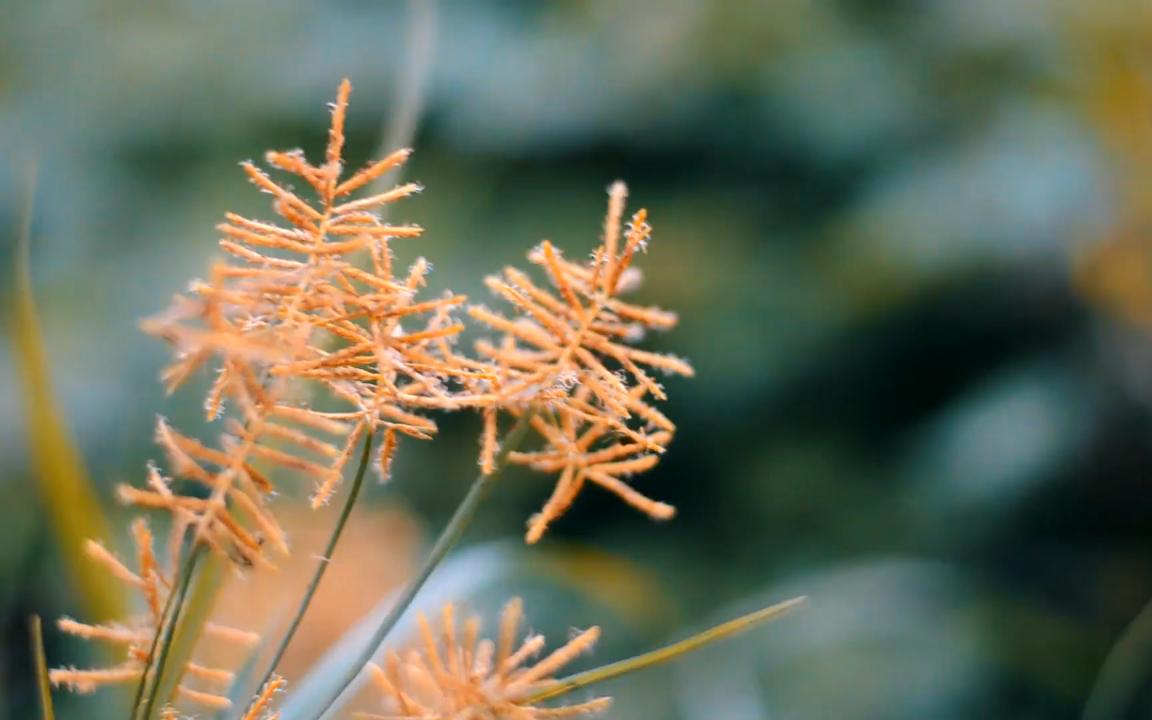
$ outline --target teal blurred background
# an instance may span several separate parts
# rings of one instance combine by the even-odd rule
[[[322,148],[329,102],[341,77],[353,79],[349,150],[354,165],[375,154],[427,52],[428,73],[409,176],[428,188],[393,216],[425,225],[426,239],[397,244],[401,259],[424,255],[435,263],[434,289],[449,287],[490,303],[481,281],[546,236],[577,257],[596,244],[608,183],[623,177],[656,229],[638,299],[678,310],[682,326],[650,344],[693,360],[696,380],[670,380],[667,411],[681,429],[662,464],[636,486],[681,510],[675,521],[657,526],[606,495],[587,492],[538,549],[517,546],[523,523],[550,491],[542,477],[510,475],[468,541],[483,562],[455,564],[446,596],[528,594],[528,614],[558,642],[568,626],[605,625],[597,662],[620,658],[767,603],[807,593],[807,609],[737,640],[606,688],[619,699],[611,718],[1079,718],[1106,656],[1152,594],[1152,25],[1148,2],[1045,0],[646,0],[549,3],[443,0],[413,35],[411,7],[401,2],[0,0],[0,262],[9,269],[25,160],[39,163],[32,267],[57,396],[110,513],[113,483],[141,478],[156,412],[196,429],[200,401],[195,387],[167,399],[154,379],[166,353],[136,330],[136,320],[162,307],[215,257],[214,226],[226,209],[269,217],[264,198],[246,184],[236,163],[272,148]],[[0,356],[0,718],[32,718],[24,618],[81,613],[38,501],[8,333]],[[445,418],[434,445],[403,445],[392,485],[373,489],[367,503],[414,517],[412,535],[428,538],[450,513],[475,470],[476,418]],[[1110,718],[1152,717],[1152,633],[1135,629],[1097,699]],[[48,630],[51,663],[84,662],[83,649]],[[93,707],[60,697],[62,715],[87,718]],[[386,555],[393,546],[366,540],[359,553]]]

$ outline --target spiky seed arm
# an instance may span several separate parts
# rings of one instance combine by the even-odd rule
[[[357,714],[361,718],[387,718],[391,720],[472,717],[517,718],[523,720],[585,716],[604,711],[611,702],[608,697],[556,707],[543,707],[527,700],[531,695],[551,686],[553,674],[592,647],[599,637],[599,628],[593,628],[579,633],[565,644],[538,662],[531,662],[545,647],[543,636],[530,635],[517,643],[516,639],[522,620],[522,604],[518,598],[507,603],[501,615],[499,635],[496,641],[480,639],[480,621],[476,618],[467,618],[461,630],[454,605],[444,605],[435,624],[422,614],[419,619],[419,644],[404,654],[393,651],[386,655],[384,666],[370,665],[372,683],[380,695],[383,714]]]
[[[132,535],[136,550],[135,569],[130,569],[126,563],[103,546],[93,542],[87,545],[88,556],[107,571],[112,579],[126,585],[140,594],[148,611],[143,615],[114,625],[90,625],[65,617],[58,619],[57,626],[62,632],[87,640],[109,644],[123,648],[125,660],[120,664],[109,667],[84,669],[72,667],[55,668],[48,673],[52,685],[66,687],[78,693],[91,693],[104,686],[134,683],[140,680],[146,668],[149,654],[147,649],[161,621],[161,610],[172,588],[172,575],[160,568],[155,551],[153,535],[145,519],[137,518],[132,524]],[[177,698],[206,709],[219,709],[229,706],[225,694],[234,677],[228,669],[203,665],[192,660],[182,669]],[[246,648],[252,647],[259,638],[252,633],[218,624],[209,624],[205,635],[214,641]]]
[[[475,349],[497,368],[496,378],[477,385],[500,398],[495,408],[514,416],[530,405],[543,409],[532,425],[545,447],[539,453],[514,453],[509,461],[557,475],[557,485],[542,511],[530,519],[526,540],[537,542],[551,522],[564,513],[588,481],[614,493],[628,504],[658,520],[673,516],[672,506],[649,499],[632,488],[622,478],[654,467],[676,427],[652,402],[667,399],[664,389],[650,371],[692,376],[692,366],[680,359],[630,346],[646,329],[667,330],[677,322],[674,313],[624,302],[618,295],[636,285],[635,255],[645,250],[652,234],[645,209],[635,213],[625,227],[623,218],[627,189],[620,181],[611,186],[602,242],[588,263],[569,262],[551,242],[543,241],[529,256],[529,260],[542,268],[553,289],[535,284],[527,274],[511,267],[485,281],[491,291],[512,306],[516,316],[510,318],[481,306],[469,307],[471,317],[504,335],[501,343],[479,341]],[[494,408],[484,416],[480,461],[483,468],[489,465],[498,419]]]

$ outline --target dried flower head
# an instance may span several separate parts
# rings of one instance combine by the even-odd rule
[[[286,555],[287,537],[266,505],[275,488],[259,467],[298,472],[313,482],[313,507],[328,503],[364,435],[384,430],[378,465],[385,476],[399,436],[430,439],[437,426],[420,411],[476,406],[484,400],[451,391],[458,377],[474,383],[489,376],[479,367],[443,350],[462,327],[450,314],[466,298],[451,293],[429,300],[417,299],[431,266],[421,258],[404,274],[395,274],[390,240],[420,236],[419,226],[384,222],[381,209],[420,190],[413,182],[355,200],[352,195],[406,161],[410,151],[400,150],[344,178],[342,153],[350,84],[344,80],[332,108],[332,122],[323,162],[312,165],[300,150],[267,153],[268,165],[303,182],[312,199],[277,181],[250,161],[241,164],[250,181],[269,196],[281,223],[266,222],[230,213],[218,228],[226,258],[212,269],[208,280],[193,283],[188,294],[177,297],[168,311],[143,323],[144,329],[172,344],[176,358],[163,374],[170,390],[180,385],[198,368],[215,359],[218,371],[204,406],[211,420],[230,410],[219,445],[213,447],[181,434],[161,419],[156,435],[173,475],[206,488],[208,498],[177,496],[164,477],[150,475],[148,488],[121,487],[120,498],[137,505],[168,510],[195,528],[197,539],[242,564],[267,563],[262,551],[266,543]],[[318,393],[322,396],[309,406],[292,398]]]
[[[622,230],[626,190],[622,182],[611,185],[603,241],[586,264],[569,261],[547,240],[529,255],[529,260],[543,268],[553,288],[537,286],[525,273],[510,267],[486,280],[489,289],[512,305],[517,314],[513,319],[479,306],[469,307],[470,316],[503,334],[500,342],[480,341],[476,349],[494,365],[495,380],[485,384],[499,400],[485,412],[480,465],[489,472],[496,455],[498,411],[518,416],[530,409],[538,415],[531,424],[546,446],[538,453],[514,453],[510,460],[560,475],[557,489],[545,509],[530,522],[527,540],[535,543],[549,523],[566,509],[587,479],[604,486],[654,517],[668,518],[673,508],[648,500],[631,489],[619,478],[653,467],[676,427],[652,402],[667,399],[663,388],[649,370],[691,377],[693,370],[685,360],[632,347],[648,330],[666,330],[676,325],[675,313],[622,301],[618,295],[639,285],[639,271],[632,265],[637,252],[645,252],[652,232],[644,209],[636,212]]]
[[[160,624],[163,610],[173,583],[172,573],[162,570],[155,554],[153,537],[145,519],[134,520],[132,531],[136,552],[136,570],[132,570],[100,543],[89,541],[85,549],[91,559],[104,566],[114,579],[136,589],[144,602],[144,610],[139,616],[118,624],[90,625],[65,617],[58,620],[58,626],[63,632],[86,639],[110,643],[123,647],[126,655],[125,661],[115,667],[94,669],[60,668],[49,671],[53,685],[64,685],[79,693],[90,693],[103,686],[138,682],[147,666],[151,642]],[[176,699],[207,709],[229,708],[230,702],[224,694],[233,680],[233,673],[221,668],[204,666],[193,661],[184,667],[182,680],[176,691]],[[206,637],[215,642],[251,648],[260,640],[256,634],[209,622],[204,629]]]
[[[541,511],[529,519],[526,541],[533,544],[541,538],[551,522],[566,511],[585,484],[590,482],[615,494],[630,505],[655,519],[666,520],[674,516],[676,510],[670,505],[650,499],[633,488],[624,478],[650,469],[658,463],[659,455],[651,448],[664,446],[671,438],[671,432],[662,430],[646,435],[643,441],[615,438],[612,426],[602,420],[588,418],[571,413],[546,409],[531,418],[532,427],[545,441],[544,449],[528,452],[511,452],[508,457],[509,462],[558,476],[556,487]],[[591,391],[581,387],[574,394],[577,399]]]
[[[502,615],[500,635],[496,642],[479,638],[480,624],[477,618],[469,618],[460,631],[452,604],[444,606],[437,631],[421,616],[421,644],[404,655],[389,653],[384,667],[370,665],[373,681],[383,697],[385,713],[361,717],[395,720],[418,718],[425,720],[454,720],[458,718],[497,720],[537,720],[543,718],[575,717],[604,711],[612,702],[606,697],[560,707],[539,707],[529,702],[532,695],[553,685],[552,675],[595,644],[600,630],[595,627],[577,634],[566,644],[535,664],[528,662],[544,650],[545,642],[541,635],[530,635],[518,644],[516,639],[522,619],[522,604],[518,598],[507,603]]]
[[[227,708],[231,671],[191,661],[181,667],[174,697],[157,697],[147,680],[167,688],[164,659],[177,632],[195,556],[181,553],[188,539],[241,566],[268,565],[266,546],[288,555],[290,539],[269,507],[277,487],[268,475],[285,471],[311,480],[313,508],[330,501],[360,444],[382,433],[376,464],[385,479],[400,438],[431,439],[438,429],[428,412],[479,409],[483,416],[480,462],[484,472],[457,514],[467,519],[496,469],[496,458],[558,476],[552,496],[529,524],[527,540],[535,543],[588,483],[599,485],[655,519],[668,519],[675,510],[632,489],[626,478],[654,467],[676,430],[654,404],[667,398],[653,371],[690,377],[694,370],[682,359],[634,347],[647,331],[671,329],[677,317],[669,311],[625,302],[620,296],[640,284],[634,256],[646,250],[652,232],[643,209],[624,222],[625,185],[611,185],[602,241],[587,263],[572,262],[547,240],[527,256],[551,283],[547,288],[514,267],[486,280],[489,288],[512,307],[511,317],[474,305],[467,313],[499,336],[476,343],[477,358],[454,349],[463,325],[454,317],[467,298],[451,293],[421,299],[431,267],[423,258],[397,272],[390,242],[421,236],[421,227],[385,221],[388,206],[421,190],[414,182],[355,198],[409,158],[402,149],[345,177],[343,153],[350,84],[345,80],[338,89],[323,161],[313,165],[300,150],[267,152],[266,164],[302,186],[301,193],[250,162],[241,163],[249,181],[272,198],[275,222],[229,213],[218,227],[224,259],[142,328],[169,343],[175,356],[161,376],[171,392],[205,366],[216,372],[203,407],[222,432],[211,444],[182,433],[160,417],[154,438],[166,457],[165,470],[149,463],[145,487],[120,486],[121,501],[171,514],[166,563],[157,560],[151,530],[142,518],[132,525],[137,554],[135,571],[94,541],[86,549],[114,578],[139,590],[145,611],[121,624],[89,625],[64,617],[58,627],[68,634],[123,646],[127,659],[110,669],[53,669],[50,681],[86,693],[104,685],[139,681],[145,715],[170,699],[212,710]],[[498,639],[482,641],[477,618],[458,626],[452,604],[445,606],[437,627],[420,617],[421,642],[407,653],[390,653],[383,667],[370,666],[386,712],[373,718],[440,720],[537,720],[598,714],[611,704],[603,697],[564,706],[540,707],[536,699],[572,689],[551,676],[596,644],[599,628],[582,631],[541,660],[545,639],[537,634],[518,641],[523,607],[514,599],[503,610]],[[286,682],[274,674],[289,633],[241,720],[278,720],[272,700]],[[406,599],[380,628],[378,640],[385,636],[466,522],[454,519]],[[529,429],[538,443],[535,449],[497,453],[499,424],[504,416],[518,418],[517,442]],[[250,650],[258,638],[235,628],[207,622],[203,632],[214,648],[229,644]],[[324,568],[352,504],[348,503],[319,567]],[[317,570],[296,619],[302,616],[323,573]],[[161,716],[176,719],[178,708],[165,704]]]

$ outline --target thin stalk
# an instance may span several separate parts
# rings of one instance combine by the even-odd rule
[[[371,637],[361,654],[352,665],[351,669],[341,681],[338,688],[324,703],[320,718],[337,704],[359,674],[372,660],[377,650],[408,609],[435,569],[461,538],[474,517],[482,501],[502,474],[506,464],[507,457],[522,441],[529,429],[534,411],[530,409],[524,412],[505,437],[491,473],[478,476],[438,538],[419,572],[409,583]]]
[[[160,685],[170,649],[193,576],[203,552],[203,546],[196,545],[186,563],[177,584],[170,593],[162,626],[154,636],[149,655],[149,662],[137,691],[137,696],[134,707],[140,720],[150,720],[156,700],[156,692]],[[139,713],[142,704],[144,713]]]
[[[32,648],[33,660],[36,672],[40,710],[40,716],[42,720],[54,720],[54,709],[51,694],[51,690],[44,646],[41,620],[39,615],[32,615],[29,620],[29,626]]]
[[[133,718],[138,718],[143,699],[152,661],[156,654],[160,639],[159,629],[153,635],[149,649],[146,666],[137,685],[136,691],[131,705]],[[174,607],[175,593],[169,591],[160,619],[161,626],[167,623]]]
[[[397,110],[390,118],[378,156],[383,157],[395,148],[410,146],[426,104],[428,78],[435,33],[435,0],[408,0],[408,25],[405,32],[406,52],[405,72],[400,79],[399,99],[396,105]],[[298,628],[315,592],[325,573],[349,515],[359,493],[370,456],[371,434],[366,437],[362,456],[348,497],[322,557],[317,564],[316,570],[289,629],[277,648],[267,672],[258,687],[264,687],[271,679]],[[385,185],[399,170],[386,173],[375,181],[369,194],[382,193]],[[390,206],[385,206],[380,218],[385,219]]]
[[[532,704],[561,696],[587,686],[651,667],[672,660],[706,645],[742,632],[756,625],[777,618],[805,602],[806,597],[798,597],[748,614],[709,629],[673,644],[630,658],[559,679],[553,685],[526,698],[524,703]]]
[[[346,500],[322,555],[317,561],[315,570],[293,618],[291,623],[276,649],[266,673],[257,687],[262,688],[271,680],[290,643],[301,624],[304,616],[329,566],[335,550],[362,487],[367,468],[370,462],[372,442],[372,433],[366,433],[359,464]]]

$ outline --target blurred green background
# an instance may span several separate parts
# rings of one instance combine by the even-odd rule
[[[609,496],[588,491],[539,548],[518,548],[523,521],[548,495],[548,481],[525,473],[509,476],[468,541],[476,562],[457,561],[438,592],[462,598],[527,594],[529,616],[559,642],[568,626],[605,625],[598,661],[618,659],[759,605],[803,593],[813,598],[805,610],[742,638],[606,688],[619,698],[610,718],[1078,718],[1109,652],[1152,595],[1152,340],[1152,6],[1139,0],[645,0],[548,3],[442,0],[426,26],[429,69],[409,176],[428,188],[393,217],[425,225],[425,240],[397,243],[401,259],[424,255],[435,263],[434,283],[491,303],[481,282],[546,236],[577,257],[596,244],[608,183],[623,177],[656,227],[639,299],[678,310],[682,326],[650,344],[693,360],[698,378],[670,381],[667,411],[681,430],[662,464],[636,486],[681,510],[674,523],[654,525]],[[374,155],[420,65],[405,2],[0,0],[0,264],[9,269],[25,160],[40,166],[31,263],[56,396],[117,527],[127,524],[111,500],[113,483],[141,478],[156,412],[195,430],[200,401],[195,387],[168,399],[154,381],[165,351],[135,326],[206,269],[215,255],[213,227],[226,209],[268,217],[265,199],[246,184],[235,163],[271,148],[322,148],[330,99],[341,76],[353,79],[349,153],[354,164]],[[42,509],[27,448],[27,417],[8,332],[0,356],[0,718],[32,718],[25,617],[83,613]],[[431,445],[404,444],[391,486],[371,489],[369,504],[415,514],[423,538],[443,524],[475,471],[476,418],[443,418],[443,437]],[[1152,717],[1152,632],[1135,628],[1097,697],[1102,718]],[[84,663],[84,651],[48,627],[52,664]],[[92,705],[60,697],[65,717],[99,717]],[[357,551],[385,556],[393,545],[369,540]]]

